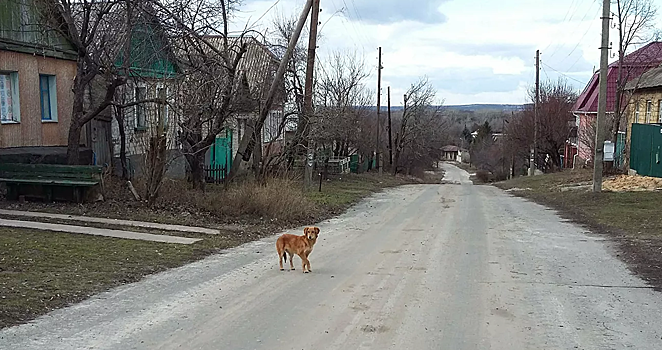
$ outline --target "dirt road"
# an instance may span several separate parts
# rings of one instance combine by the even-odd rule
[[[471,185],[465,172],[446,164],[447,180],[462,184],[411,186],[390,190],[358,205],[343,216],[321,224],[322,235],[311,257],[313,274],[303,274],[297,257],[295,272],[279,272],[273,238],[250,244],[187,266],[150,277],[141,282],[110,291],[78,305],[52,313],[29,324],[0,331],[0,349],[212,349],[217,350],[270,349],[510,349],[662,349],[662,330],[659,319],[662,312],[662,297],[632,275],[614,255],[607,241],[563,220],[545,208],[508,195],[493,187]]]

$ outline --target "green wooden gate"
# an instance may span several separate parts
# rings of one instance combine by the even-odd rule
[[[662,126],[658,125],[644,124],[633,124],[631,134],[630,159],[630,168],[637,171],[639,175],[645,176],[662,177]]]
[[[217,136],[215,143],[212,149],[211,162],[212,168],[224,168],[228,170],[232,167],[233,157],[232,151],[233,135],[232,130],[227,129],[224,137]],[[223,173],[219,172],[217,176],[224,177]]]

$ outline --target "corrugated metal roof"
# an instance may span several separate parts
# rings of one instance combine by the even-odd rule
[[[49,29],[42,18],[41,8],[36,4],[34,0],[20,0],[4,1],[0,1],[0,49],[4,50],[41,55],[72,60],[76,60],[76,52],[74,46],[64,37],[58,31]]]
[[[253,97],[263,101],[265,99],[274,77],[280,63],[278,59],[263,43],[259,42],[256,38],[248,36],[241,37],[232,37],[228,38],[228,49],[230,52],[230,60],[234,59],[241,45],[246,44],[246,52],[239,62],[236,78],[240,80],[244,74]],[[223,36],[217,35],[203,36],[204,41],[220,52],[224,51],[224,43]],[[191,54],[186,52],[193,49],[183,46],[178,50],[180,55]],[[284,96],[284,90],[275,99],[275,104],[282,104],[282,100]],[[209,55],[213,56],[213,50],[203,47],[201,49]]]
[[[641,75],[638,79],[635,79],[629,82],[626,86],[626,90],[641,89],[653,88],[658,87],[662,87],[662,67],[658,67],[650,70]]]
[[[623,68],[625,75],[623,78],[628,82],[639,77],[645,72],[662,64],[662,42],[653,42],[639,49],[625,57]],[[586,113],[597,113],[599,89],[599,72],[596,72],[578,99],[573,108],[573,112]],[[607,112],[614,112],[615,107],[618,73],[618,63],[617,61],[609,65],[607,83]]]

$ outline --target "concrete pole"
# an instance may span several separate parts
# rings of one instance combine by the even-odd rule
[[[603,0],[602,31],[601,58],[600,66],[599,87],[598,110],[596,126],[596,136],[593,181],[593,192],[602,192],[602,181],[605,133],[607,95],[607,82],[609,47],[609,41],[610,9],[610,0]]]

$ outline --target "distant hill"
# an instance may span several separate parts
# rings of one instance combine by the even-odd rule
[[[513,105],[491,104],[469,104],[467,105],[449,105],[444,107],[448,109],[466,111],[506,111],[506,112],[522,110],[526,105]]]
[[[468,112],[507,112],[518,111],[523,110],[526,105],[519,105],[485,104],[468,104],[466,105],[444,105],[443,107],[448,110]],[[392,106],[391,109],[393,111],[399,111],[403,110],[403,106]],[[386,111],[387,107],[382,106],[382,110]],[[376,109],[376,105],[371,108]]]

